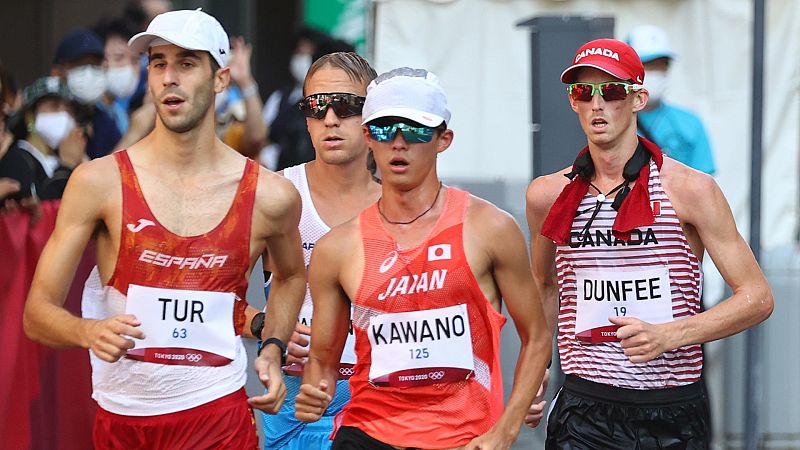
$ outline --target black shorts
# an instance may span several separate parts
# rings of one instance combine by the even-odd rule
[[[710,419],[708,398],[703,381],[680,387],[655,390],[640,390],[617,388],[589,381],[573,375],[567,375],[563,386],[548,418],[545,449],[584,450],[639,450],[708,449],[710,445]]]
[[[342,426],[337,430],[335,438],[333,442],[331,450],[395,450],[395,447],[377,440],[373,438],[358,428],[347,426]]]

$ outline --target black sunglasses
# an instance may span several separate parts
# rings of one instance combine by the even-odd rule
[[[340,118],[344,118],[362,114],[365,97],[360,96],[348,93],[320,93],[310,95],[306,97],[297,104],[299,108],[306,118],[323,119],[327,112],[328,107],[332,107],[335,114]]]

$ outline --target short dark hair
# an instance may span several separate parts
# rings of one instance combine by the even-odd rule
[[[369,83],[377,77],[377,73],[365,59],[359,55],[353,52],[334,52],[322,56],[313,63],[309,69],[306,76],[303,87],[303,93],[305,96],[305,84],[312,75],[324,67],[331,67],[343,70],[349,77],[352,81],[360,83],[366,88]]]

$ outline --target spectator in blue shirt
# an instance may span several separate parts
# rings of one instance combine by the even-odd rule
[[[668,36],[662,29],[651,25],[641,25],[630,31],[628,42],[640,56],[645,69],[644,85],[649,92],[649,100],[645,109],[637,114],[639,134],[657,144],[669,156],[691,167],[712,175],[716,170],[713,156],[706,131],[699,117],[692,112],[665,102],[664,95],[668,85],[668,69],[675,55],[671,48]]]

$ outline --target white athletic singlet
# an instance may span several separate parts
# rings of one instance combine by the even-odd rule
[[[650,314],[656,318],[655,323],[677,320],[701,312],[702,265],[691,249],[672,205],[662,187],[658,167],[651,161],[648,188],[655,221],[652,225],[633,230],[629,243],[616,239],[610,231],[617,213],[611,207],[612,199],[606,199],[583,240],[578,238],[593,212],[597,196],[588,194],[584,197],[572,224],[569,244],[557,246],[556,261],[560,297],[558,347],[563,372],[599,383],[631,389],[654,389],[686,385],[700,380],[703,358],[701,346],[693,345],[666,352],[651,362],[634,364],[624,354],[618,341],[589,343],[576,337],[576,319],[580,308],[581,319],[579,324],[606,322],[608,316]]]
[[[283,172],[285,178],[292,182],[301,196],[302,209],[299,227],[302,242],[303,252],[306,268],[309,266],[313,249],[317,241],[330,231],[330,227],[324,222],[317,212],[309,189],[305,163],[299,165],[286,168]],[[304,300],[299,314],[298,321],[307,326],[311,326],[313,311],[313,306],[309,288],[307,284]],[[345,344],[340,362],[347,364],[354,364],[356,360],[354,346],[354,336],[351,329]]]

